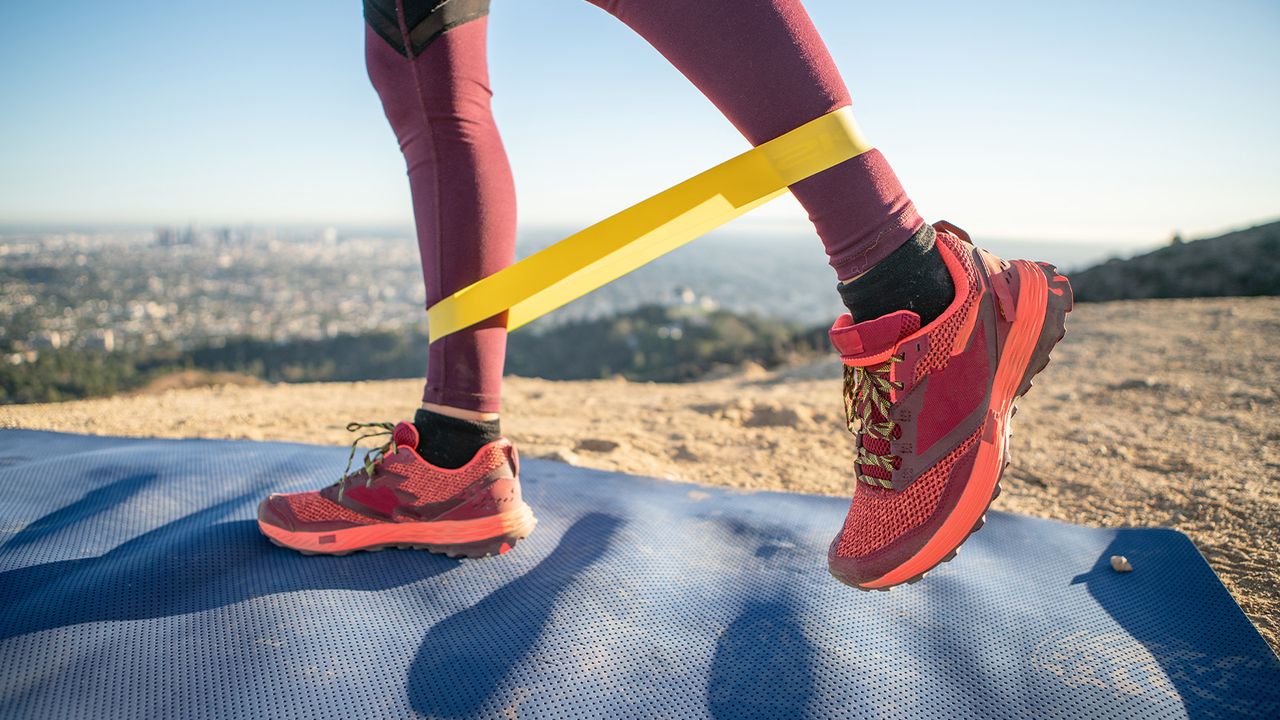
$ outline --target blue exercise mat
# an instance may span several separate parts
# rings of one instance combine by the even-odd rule
[[[843,586],[825,573],[825,548],[848,506],[843,499],[769,492],[746,493],[529,461],[522,468],[525,493],[541,521],[533,535],[503,557],[457,561],[422,552],[392,551],[343,557],[303,557],[269,543],[256,532],[255,505],[268,492],[319,488],[341,472],[347,449],[278,443],[136,440],[5,430],[0,444],[0,718],[370,718],[374,717],[615,718],[919,718],[1085,718],[1280,717],[1280,664],[1184,534],[1162,529],[1093,529],[997,512],[949,563],[916,585],[868,594]],[[1118,575],[1108,564],[1113,553],[1129,557],[1135,571]]]

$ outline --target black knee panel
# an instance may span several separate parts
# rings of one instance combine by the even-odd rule
[[[489,0],[364,0],[364,17],[369,26],[396,51],[406,57],[416,57],[437,38],[453,28],[488,15]],[[404,23],[407,33],[402,31],[397,11],[397,4],[403,9]]]

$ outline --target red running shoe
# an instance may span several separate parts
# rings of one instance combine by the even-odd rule
[[[857,324],[848,313],[837,320],[829,334],[845,365],[845,400],[849,428],[857,440],[855,493],[842,529],[828,549],[829,570],[839,581],[864,589],[883,589],[920,579],[933,567],[955,556],[958,546],[983,524],[986,511],[999,492],[999,480],[1008,460],[1008,439],[1014,401],[1032,386],[1032,378],[1048,364],[1050,351],[1063,336],[1065,316],[1073,306],[1070,282],[1050,265],[1022,260],[1007,262],[974,246],[965,232],[947,222],[936,223],[937,246],[952,276],[956,297],[941,317],[921,329],[918,315],[906,310]]]
[[[514,446],[504,438],[485,445],[465,467],[445,470],[427,463],[417,452],[418,432],[411,423],[350,424],[347,429],[378,428],[360,438],[388,435],[391,440],[384,446],[365,455],[365,467],[320,491],[271,495],[259,505],[258,520],[260,531],[276,544],[308,554],[345,555],[357,550],[380,550],[391,547],[424,549],[454,557],[479,557],[504,553],[533,530],[536,521],[529,506],[522,500],[518,474],[518,457]]]

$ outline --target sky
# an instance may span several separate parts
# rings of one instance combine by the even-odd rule
[[[854,95],[854,111],[870,140],[883,152],[926,217],[955,221],[979,237],[1143,244],[1162,241],[1176,230],[1192,237],[1280,217],[1280,4],[1274,1],[884,2],[806,0],[808,9]],[[88,1],[0,3],[0,224],[291,223],[409,225],[411,214],[403,161],[364,69],[361,5],[356,0]],[[492,0],[489,43],[494,110],[514,168],[522,227],[580,227],[602,218],[750,147],[708,101],[642,39],[584,0]],[[778,234],[806,233],[805,213],[788,195],[734,223],[735,228]]]

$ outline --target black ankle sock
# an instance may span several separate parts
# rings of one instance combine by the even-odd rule
[[[949,271],[941,255],[935,247],[936,233],[930,225],[924,224],[908,241],[863,275],[846,283],[838,283],[837,290],[856,322],[871,320],[899,310],[911,310],[920,316],[922,326],[929,324],[945,311],[954,298],[954,285]]]
[[[419,433],[418,453],[430,464],[447,469],[455,469],[467,464],[481,447],[501,437],[500,420],[476,421],[456,418],[418,408],[413,422]]]

